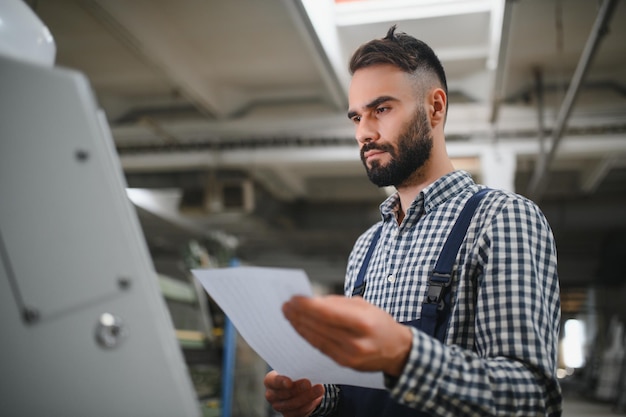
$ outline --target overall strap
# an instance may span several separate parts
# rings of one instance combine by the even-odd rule
[[[360,269],[356,280],[353,289],[352,296],[363,296],[366,287],[365,276],[372,254],[375,248],[380,237],[383,225],[382,222],[376,231],[373,237]]]
[[[443,342],[450,317],[450,286],[452,279],[454,263],[461,244],[464,239],[471,220],[481,199],[491,190],[486,188],[474,194],[464,206],[447,239],[429,279],[429,285],[427,295],[423,303],[420,323],[422,331]]]
[[[451,231],[437,262],[429,281],[428,295],[423,303],[421,318],[404,324],[413,326],[435,337],[443,343],[448,322],[450,318],[450,294],[449,287],[452,280],[452,274],[455,258],[480,200],[489,189],[484,189],[473,195],[466,204]],[[372,417],[428,417],[426,414],[396,402],[389,397],[389,391],[344,385],[340,385],[340,397],[339,408],[341,416]],[[353,296],[363,296],[365,289],[365,276],[371,256],[381,234],[382,224],[373,237],[354,285]]]

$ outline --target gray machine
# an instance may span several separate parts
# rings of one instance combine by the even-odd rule
[[[125,193],[125,183],[106,120],[99,111],[86,78],[78,72],[48,67],[0,56],[0,329],[0,416],[199,416],[200,409],[195,395],[136,215]]]

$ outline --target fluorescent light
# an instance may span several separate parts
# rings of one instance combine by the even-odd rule
[[[410,20],[466,14],[491,12],[493,7],[493,0],[386,0],[384,1],[364,1],[341,3],[335,3],[335,14],[337,26],[346,26],[385,22]]]

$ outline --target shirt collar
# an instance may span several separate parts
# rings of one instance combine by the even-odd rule
[[[406,216],[408,217],[417,212],[421,216],[422,213],[428,213],[444,202],[466,189],[475,185],[470,175],[466,172],[461,170],[457,170],[443,176],[422,190],[407,210]],[[400,207],[400,199],[398,193],[396,192],[385,200],[380,206],[380,211],[383,219],[395,218],[396,213]]]

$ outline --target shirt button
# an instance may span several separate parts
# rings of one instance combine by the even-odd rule
[[[393,283],[395,282],[396,278],[394,274],[389,274],[387,278],[388,282]]]

